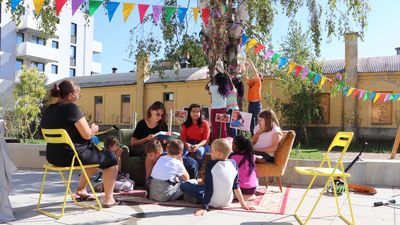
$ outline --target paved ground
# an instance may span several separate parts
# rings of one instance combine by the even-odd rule
[[[55,220],[46,216],[40,214],[35,210],[42,173],[40,170],[19,170],[14,177],[14,190],[10,197],[14,210],[14,214],[17,220],[8,224],[27,224],[31,225],[40,224],[138,224],[143,225],[147,224],[158,225],[178,224],[203,225],[215,224],[232,225],[236,224],[245,225],[272,224],[281,225],[298,224],[292,215],[301,197],[305,190],[303,186],[292,186],[289,195],[287,207],[284,215],[223,211],[211,211],[202,217],[196,217],[192,215],[194,209],[190,208],[176,207],[171,207],[152,205],[122,205],[99,211],[84,209],[77,207],[72,204],[68,204],[65,216],[59,220]],[[375,201],[385,201],[393,199],[400,203],[400,187],[378,187],[378,193],[374,196],[368,196],[352,193],[351,197],[356,220],[356,224],[367,225],[383,224],[388,225],[400,224],[400,207],[391,206],[371,207]],[[325,224],[332,225],[345,224],[336,214],[334,199],[328,196],[324,196],[314,214],[312,219],[308,224],[322,225]],[[48,195],[45,197],[50,201],[45,201],[43,205],[56,210],[62,194],[62,183],[58,181],[58,175],[53,174],[49,176],[51,186],[47,190]],[[316,197],[322,189],[318,188],[310,191],[310,198],[305,201],[304,208],[309,209],[312,205]],[[345,215],[350,215],[343,200],[342,198],[340,204]],[[301,210],[300,215],[306,215],[307,210]],[[75,182],[72,186],[76,186]]]

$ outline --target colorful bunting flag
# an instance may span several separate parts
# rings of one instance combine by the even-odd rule
[[[164,6],[156,5],[152,5],[153,17],[153,22],[154,24],[158,24],[158,22],[160,18],[161,11],[163,7]]]
[[[280,69],[287,64],[288,60],[287,58],[282,57],[279,63],[278,68],[279,69]]]
[[[319,89],[322,89],[327,79],[326,77],[322,76],[321,81],[319,87]]]
[[[184,23],[184,22],[188,8],[178,8],[178,18],[180,22],[180,23]]]
[[[341,74],[337,74],[335,78],[339,80],[342,80],[342,75]]]
[[[297,65],[296,68],[295,73],[298,78],[300,72],[303,68],[299,65]]]
[[[321,78],[321,75],[317,74],[316,74],[313,81],[313,84],[317,84]]]
[[[345,86],[345,87],[342,94],[344,96],[346,96],[349,89],[349,86]]]
[[[112,19],[114,15],[114,14],[120,3],[121,2],[113,2],[109,1],[108,3],[107,1],[107,9],[109,20],[110,23]]]
[[[351,87],[350,87],[349,91],[348,91],[346,96],[350,96],[353,92],[355,88]]]
[[[241,44],[242,46],[245,45],[248,40],[248,36],[246,34],[242,33],[242,43]]]
[[[373,100],[376,95],[376,92],[370,92],[369,100]]]
[[[171,6],[167,6],[163,8],[165,8],[165,10],[166,22],[168,23],[171,19],[176,10],[176,8]]]
[[[34,4],[35,12],[36,10],[36,15],[39,15],[42,7],[45,0],[33,0]]]
[[[265,54],[264,59],[265,60],[269,59],[274,53],[274,51],[270,49],[268,49]]]
[[[309,70],[306,68],[303,69],[302,79],[305,79],[308,74],[309,74]]]
[[[388,101],[389,97],[393,96],[391,95],[393,94],[386,94],[386,95],[383,102],[384,102]]]
[[[364,90],[360,90],[359,100],[361,100],[364,95],[365,91]]]
[[[85,0],[71,0],[72,2],[72,15],[74,15],[77,10],[82,4],[84,1]]]
[[[22,0],[11,0],[10,4],[11,2],[11,11],[14,12],[14,11],[18,5],[19,5]]]
[[[65,4],[67,0],[56,0],[55,2],[56,12],[56,16],[59,16],[59,12],[60,13],[62,8]],[[21,0],[17,0],[19,1]]]
[[[366,90],[365,95],[363,99],[364,102],[369,98],[370,92],[367,92]]]
[[[355,87],[353,93],[352,91],[352,96],[353,98],[357,96],[357,94],[361,93],[360,92],[360,89],[356,88]]]
[[[123,3],[123,14],[125,24],[128,19],[135,5],[134,3]]]
[[[280,56],[280,54],[278,53],[274,53],[274,54],[271,60],[271,63],[275,63]]]
[[[373,103],[376,103],[379,98],[380,98],[381,94],[382,93],[377,93],[374,98]]]
[[[397,101],[395,100],[400,99],[399,96],[400,98],[400,94],[395,94],[392,101]]]
[[[307,76],[309,81],[311,81],[313,77],[315,74],[315,72],[311,71],[310,71],[308,76]]]
[[[197,21],[198,16],[199,12],[199,8],[193,8],[194,22],[195,24]],[[243,38],[243,33],[242,36]]]
[[[389,97],[387,100],[388,101],[392,101],[394,97],[393,93],[392,95],[391,93]]]
[[[289,75],[292,71],[296,65],[296,63],[292,61],[290,62],[289,62],[287,74]]]
[[[344,87],[345,83],[346,82],[342,81],[338,84],[338,91],[342,91],[340,90]]]
[[[206,26],[207,28],[209,19],[210,13],[210,9],[208,8],[202,8],[201,10],[202,14],[202,18],[205,26]]]
[[[251,39],[247,42],[246,51],[247,51],[253,47],[257,44],[257,41],[255,39]]]
[[[89,14],[91,17],[94,13],[99,7],[102,3],[102,1],[94,0],[90,0],[89,3]]]
[[[140,23],[143,23],[144,19],[144,17],[149,7],[149,5],[147,4],[138,4],[139,14],[140,19]]]
[[[258,44],[254,50],[254,53],[257,54],[263,49],[266,48],[263,44],[259,43]]]

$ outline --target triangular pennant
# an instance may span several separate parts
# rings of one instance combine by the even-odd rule
[[[152,5],[153,17],[153,23],[156,24],[157,24],[160,18],[161,11],[163,7],[163,6],[156,5]]]
[[[123,13],[124,21],[125,23],[128,19],[135,5],[135,3],[123,3]]]
[[[257,44],[257,41],[256,40],[252,38],[253,39],[249,39],[251,40],[247,42],[246,51],[247,51],[253,47]]]
[[[143,23],[144,19],[144,17],[149,7],[149,5],[147,4],[138,4],[139,14],[140,19],[140,23]]]
[[[367,92],[366,90],[365,95],[363,99],[364,103],[367,99],[368,100],[370,93],[371,92]]]
[[[246,44],[248,40],[248,36],[246,34],[242,33],[242,43],[240,44],[245,45]]]
[[[340,74],[336,74],[336,77],[334,77],[338,80],[342,80],[342,75]]]
[[[279,63],[278,68],[279,69],[280,69],[287,64],[288,60],[287,58],[282,57]]]
[[[166,17],[166,22],[168,23],[172,17],[173,13],[174,14],[176,10],[176,8],[171,6],[166,6],[165,8],[164,6],[166,15],[165,19]]]
[[[388,97],[387,101],[392,101],[395,95],[394,94],[390,94],[389,99]]]
[[[381,97],[381,93],[377,93],[374,98],[373,101],[373,103],[376,103],[379,98]]]
[[[357,96],[357,94],[361,93],[360,92],[360,89],[357,88],[356,87],[352,93],[352,96],[353,98]]]
[[[300,72],[303,68],[299,65],[297,65],[296,68],[295,73],[298,78]]]
[[[376,95],[376,92],[370,92],[369,99],[369,100],[373,100]]]
[[[22,0],[12,0],[10,1],[11,5],[11,11],[14,12],[14,11],[18,5],[19,5]],[[67,0],[64,0],[64,4],[65,2]],[[57,6],[57,1],[56,4]]]
[[[94,13],[99,7],[102,3],[102,1],[92,0],[90,1],[89,2],[89,14],[91,17]]]
[[[188,8],[178,8],[178,18],[180,22],[180,23],[184,23],[184,22]]]
[[[357,99],[361,100],[364,95],[365,91],[363,90],[359,90],[360,94],[359,93],[359,98]]]
[[[205,25],[206,27],[208,24],[210,13],[210,9],[208,8],[202,8],[201,10],[202,14],[202,18]]]
[[[345,88],[343,90],[343,94],[341,95],[346,96],[348,91],[350,87],[349,86],[345,86]]]
[[[114,14],[120,3],[121,2],[113,2],[109,1],[108,3],[107,1],[107,9],[109,20],[110,23],[112,19],[114,15]]]
[[[274,54],[271,60],[271,63],[275,63],[280,56],[280,54],[278,53],[274,53]]]
[[[264,59],[265,60],[269,59],[274,53],[274,51],[270,49],[268,49],[265,54]]]
[[[263,49],[266,48],[263,44],[259,43],[258,44],[254,50],[254,53],[257,54]]]
[[[33,0],[34,4],[35,12],[36,10],[36,15],[39,15],[42,7],[45,0]]]
[[[315,74],[315,72],[311,71],[310,72],[308,76],[307,76],[309,81],[311,81]]]
[[[353,92],[355,89],[356,88],[351,87],[347,93],[346,97],[347,96],[350,96]]]
[[[290,62],[289,62],[287,74],[289,75],[293,70],[296,65],[296,63],[292,61]]]
[[[56,16],[59,16],[59,12],[60,13],[62,8],[65,4],[67,0],[56,0],[55,2],[56,12]]]
[[[193,8],[194,22],[195,24],[197,21],[197,20],[199,12],[199,8]],[[243,38],[243,35],[242,36]]]
[[[392,101],[396,101],[396,100],[400,99],[399,96],[400,98],[400,94],[395,94]]]
[[[319,85],[319,89],[322,89],[324,85],[326,82],[327,78],[323,76],[322,75],[321,81]]]
[[[316,84],[318,83],[321,78],[321,75],[317,74],[316,74],[313,80],[313,83]]]
[[[302,79],[305,79],[307,75],[308,75],[310,71],[306,68],[303,69]]]
[[[75,13],[82,4],[84,1],[85,0],[72,0],[72,15],[76,14]]]
[[[339,81],[338,87],[338,91],[342,91],[340,90],[344,87],[345,83],[346,82],[342,81],[340,83]]]
[[[384,102],[388,101],[389,97],[393,95],[391,94],[386,94],[386,95],[383,101]]]

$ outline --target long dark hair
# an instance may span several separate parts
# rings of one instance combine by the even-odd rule
[[[53,97],[57,97],[61,99],[67,98],[69,94],[71,94],[75,93],[76,90],[80,89],[79,85],[77,85],[74,81],[66,79],[65,79],[57,85],[56,83],[54,84],[52,89],[50,91],[50,96]]]
[[[229,86],[229,77],[227,77],[227,75],[223,73],[217,73],[215,76],[215,83],[218,87],[218,93],[224,97],[226,97],[227,96],[229,91],[230,91]]]
[[[241,80],[237,77],[232,77],[234,78],[232,80],[233,84],[237,90],[237,96],[241,98],[245,97],[244,96],[244,85],[242,80]]]
[[[237,135],[239,136],[235,136],[233,140],[233,144],[237,146],[238,150],[233,152],[232,155],[244,155],[243,159],[239,162],[238,167],[242,166],[247,160],[249,164],[249,169],[248,173],[249,177],[254,170],[255,170],[254,153],[253,147],[251,141],[243,136],[241,135]]]
[[[193,121],[190,114],[193,108],[199,108],[200,110],[200,117],[197,122],[197,124],[199,127],[199,129],[202,125],[203,123],[203,114],[201,106],[198,104],[194,104],[196,103],[192,104],[191,104],[188,109],[188,112],[186,121],[183,123],[186,128],[189,128],[193,123]]]
[[[165,107],[163,103],[159,101],[156,101],[147,109],[146,116],[148,120],[151,116],[151,111],[156,111],[161,109],[163,110],[163,114],[161,118],[158,122],[158,124],[166,125],[166,111]]]

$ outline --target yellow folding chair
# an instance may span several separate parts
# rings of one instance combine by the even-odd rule
[[[322,161],[318,167],[295,167],[296,172],[300,174],[306,175],[313,176],[306,191],[305,192],[294,213],[294,216],[301,225],[305,225],[309,220],[312,214],[316,208],[322,196],[325,192],[329,184],[331,184],[333,188],[336,205],[339,217],[347,224],[354,225],[354,218],[349,192],[348,185],[346,177],[350,177],[350,174],[344,172],[344,167],[342,161],[343,157],[349,146],[353,137],[353,132],[338,132],[329,147]],[[318,176],[326,177],[328,178],[324,187],[315,203],[305,221],[304,221],[299,217],[298,212],[308,192],[312,186],[315,180]],[[335,177],[342,177],[343,179],[351,216],[351,221],[343,216],[339,205],[337,193],[336,188],[334,181]],[[335,147],[342,147],[343,149],[341,154],[337,162],[333,167],[329,156],[329,152]],[[323,167],[325,163],[327,163],[327,167]]]
[[[67,167],[60,167],[54,166],[48,163],[44,164],[44,174],[40,190],[39,201],[38,199],[37,209],[39,212],[48,216],[58,219],[64,216],[64,212],[66,204],[67,197],[69,193],[73,200],[77,205],[82,207],[94,209],[98,211],[102,208],[101,204],[95,192],[88,176],[85,169],[90,168],[95,168],[99,166],[98,164],[82,165],[82,163],[78,156],[77,152],[67,132],[63,129],[41,129],[46,143],[57,144],[67,144],[73,150],[74,154],[72,159],[71,166]],[[40,208],[40,204],[48,170],[58,171],[66,187],[65,192],[63,204],[60,215],[58,215],[51,213]],[[79,202],[75,199],[74,195],[70,188],[71,178],[74,170],[82,170],[81,176],[85,177],[89,185],[90,189],[94,196],[96,203],[95,205],[86,204]],[[66,180],[64,176],[63,171],[69,171],[68,180]],[[79,166],[74,166],[76,161],[78,161]]]

